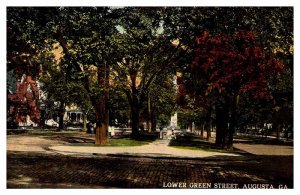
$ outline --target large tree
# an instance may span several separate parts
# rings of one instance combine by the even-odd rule
[[[176,83],[175,81],[176,77],[172,71],[163,75],[162,75],[157,79],[153,83],[151,87],[149,88],[147,96],[148,97],[147,102],[146,110],[147,122],[147,127],[149,131],[156,131],[157,124],[160,124],[161,127],[166,125],[170,125],[170,120],[171,116],[175,113],[176,107]]]
[[[217,8],[207,7],[196,7],[192,8],[184,7],[171,7],[167,9],[167,15],[164,21],[164,30],[172,37],[178,37],[189,49],[209,54],[206,58],[217,57],[207,52],[217,45],[215,43],[208,45],[207,50],[203,50],[195,40],[198,37],[203,37],[204,31],[209,32],[210,37],[218,37],[220,42],[222,37],[227,37],[231,41],[234,34],[241,31],[249,32],[252,31],[256,38],[255,42],[257,47],[264,50],[269,56],[267,57],[280,59],[285,65],[280,75],[276,74],[268,74],[264,75],[268,85],[268,91],[271,92],[274,102],[273,109],[269,110],[275,117],[277,108],[289,108],[282,103],[285,98],[285,104],[292,104],[292,81],[293,63],[292,59],[293,53],[293,9],[290,7],[279,7],[275,8],[267,7],[221,7]],[[215,104],[215,96],[211,96],[196,95],[206,91],[209,95],[213,86],[208,87],[206,83],[214,83],[209,80],[213,73],[201,74],[203,78],[199,79],[199,72],[192,69],[191,60],[199,61],[199,63],[205,63],[206,61],[201,62],[202,59],[196,58],[199,53],[195,55],[187,55],[186,60],[182,62],[181,70],[184,74],[183,80],[187,84],[187,89],[182,91],[182,95],[179,99],[182,104],[183,97],[187,94],[193,99],[197,106],[203,107],[214,112],[218,111],[220,117],[215,118],[221,123],[226,123],[226,116],[222,116],[227,110],[223,105],[221,109]],[[249,100],[247,106],[251,107],[251,102],[254,98],[246,98],[242,100]],[[241,43],[235,42],[231,42],[233,47],[237,46]],[[220,47],[226,48],[226,43],[223,42]],[[239,100],[243,98],[242,96],[237,96]],[[288,112],[291,113],[288,109],[281,109]],[[218,67],[220,63],[216,63],[215,67]],[[235,47],[235,52],[239,49]],[[220,96],[222,100],[225,97]],[[213,79],[217,80],[218,76]]]
[[[167,74],[172,68],[174,71],[174,66],[185,51],[181,47],[183,43],[176,41],[165,35],[162,28],[161,28],[163,20],[163,8],[124,8],[121,12],[123,13],[120,24],[120,33],[115,38],[119,60],[115,69],[116,73],[116,78],[119,84],[127,96],[131,111],[132,136],[136,139],[139,135],[139,121],[140,113],[147,98],[151,87],[155,81]]]
[[[95,111],[96,117],[96,144],[105,144],[107,140],[108,122],[108,113],[106,105],[108,95],[109,67],[112,63],[111,48],[110,50],[109,36],[117,31],[113,22],[112,18],[116,18],[116,12],[111,8],[107,7],[93,8],[95,7],[83,8],[78,7],[68,8],[59,8],[53,7],[49,8],[8,8],[8,31],[11,35],[16,34],[17,40],[23,41],[28,48],[26,51],[35,52],[38,58],[43,56],[37,55],[45,51],[51,52],[54,44],[58,44],[62,49],[60,60],[61,70],[64,70],[65,77],[66,81],[75,82],[73,81],[81,82],[88,97],[86,101],[90,101]],[[15,59],[14,55],[20,54],[23,49],[22,45],[18,47],[16,52],[13,51],[14,45],[9,47],[8,59],[10,64],[11,59]],[[96,78],[90,75],[90,71],[96,71]],[[33,72],[34,69],[30,69],[29,72]]]
[[[278,60],[267,54],[256,42],[256,38],[252,32],[248,31],[240,31],[235,33],[230,38],[224,35],[214,36],[210,36],[208,32],[204,32],[203,36],[197,38],[197,47],[195,50],[195,57],[191,67],[194,75],[204,82],[204,96],[209,96],[214,99],[214,103],[216,108],[216,125],[217,129],[216,144],[223,147],[232,148],[233,140],[233,135],[236,125],[237,107],[240,96],[246,93],[257,99],[268,99],[273,98],[268,87],[268,75],[273,74],[277,74],[283,70],[283,64]]]
[[[53,37],[63,49],[63,65],[69,69],[71,79],[81,82],[88,96],[87,101],[90,101],[96,116],[96,128],[95,145],[102,145],[106,144],[108,135],[108,109],[107,105],[109,89],[109,73],[111,65],[115,63],[110,40],[110,36],[117,32],[116,25],[116,21],[117,17],[116,10],[108,7],[102,7],[98,8],[64,8],[60,9],[59,14],[56,18],[55,32]]]
[[[46,106],[47,110],[52,112],[56,114],[59,118],[59,125],[58,130],[62,130],[64,127],[64,118],[65,110],[66,106],[70,106],[75,105],[82,110],[84,115],[86,115],[86,112],[91,109],[91,104],[89,100],[89,97],[82,83],[77,80],[71,79],[66,75],[70,74],[66,68],[66,67],[61,64],[61,59],[57,60],[53,60],[58,57],[53,55],[51,52],[43,52],[40,57],[40,62],[42,66],[38,79],[40,84],[40,88],[43,93],[42,103]],[[84,125],[83,130],[86,130],[86,118],[84,118]],[[55,49],[53,53],[58,53]]]
[[[151,87],[156,80],[173,69],[174,73],[178,67],[174,66],[180,64],[179,70],[188,74],[194,68],[189,65],[193,58],[198,55],[195,49],[203,47],[194,39],[204,37],[203,33],[207,31],[211,36],[210,40],[221,38],[224,43],[224,37],[237,42],[231,43],[225,40],[225,47],[230,51],[240,54],[242,46],[237,39],[232,39],[233,34],[240,31],[253,32],[256,36],[255,44],[260,48],[264,46],[267,53],[274,53],[288,65],[284,67],[286,79],[281,79],[280,85],[276,80],[277,76],[267,75],[271,90],[275,101],[275,108],[291,108],[290,104],[284,107],[281,100],[291,96],[291,90],[285,87],[286,83],[292,84],[293,64],[292,56],[293,28],[293,9],[288,7],[278,8],[254,8],[224,7],[220,8],[202,7],[135,8],[131,7],[119,8],[101,7],[97,8],[93,7],[53,8],[8,8],[8,70],[21,68],[22,71],[34,75],[39,72],[41,53],[46,51],[51,52],[54,44],[63,49],[59,65],[64,72],[66,83],[79,82],[87,96],[86,101],[90,101],[97,119],[96,138],[96,144],[103,144],[107,141],[108,119],[108,103],[109,85],[114,84],[119,85],[127,97],[131,110],[131,116],[133,137],[138,137],[139,114],[149,97]],[[209,94],[216,84],[214,80],[209,88],[196,87],[212,79],[209,74],[199,80],[195,79],[191,87],[196,98],[196,102],[206,102],[201,105],[207,110],[215,109],[214,98],[203,98],[195,95],[205,89]],[[221,47],[214,43],[206,49],[211,52],[212,47]],[[222,56],[218,55],[211,55],[220,61]],[[215,70],[209,70],[216,76]],[[211,60],[204,59],[212,64]],[[236,61],[241,60],[235,57]],[[116,81],[110,83],[112,79]],[[222,91],[222,87],[218,88]]]
[[[40,49],[38,43],[41,37],[39,35],[33,36],[33,33],[38,32],[39,26],[34,23],[34,19],[38,12],[34,9],[28,8],[14,8],[8,7],[7,10],[7,72],[14,74],[16,83],[9,83],[7,84],[17,86],[15,95],[8,93],[9,103],[15,114],[14,118],[18,118],[19,122],[26,122],[27,116],[28,114],[31,120],[36,123],[40,123],[39,98],[39,94],[36,80],[39,73],[39,68],[38,57]]]

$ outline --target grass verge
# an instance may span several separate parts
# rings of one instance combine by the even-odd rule
[[[211,152],[232,153],[237,151],[235,149],[231,150],[221,149],[223,148],[218,147],[213,143],[195,136],[190,135],[186,135],[184,136],[179,136],[175,139],[171,140],[169,146],[180,149],[195,150],[199,150]]]
[[[19,133],[19,131],[16,133],[33,136],[40,136],[47,139],[59,141],[63,141],[71,145],[72,146],[95,146],[94,141],[95,141],[94,134],[87,134],[86,132],[80,131],[68,131],[62,130],[64,131],[49,130],[45,130],[35,129],[33,130],[29,130],[25,132]],[[158,134],[156,133],[143,133],[136,139],[131,139],[130,136],[122,137],[109,138],[107,144],[102,147],[119,147],[136,146],[140,146],[148,144],[152,142],[158,138]]]
[[[130,138],[120,138],[116,139],[112,138],[113,139],[109,139],[107,144],[99,147],[125,147],[136,146],[140,146],[148,144],[152,142],[152,140],[143,140],[145,141],[134,140]],[[95,144],[93,143],[72,143],[71,146],[95,146]]]

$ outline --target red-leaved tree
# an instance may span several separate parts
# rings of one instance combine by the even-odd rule
[[[206,30],[203,35],[196,37],[196,46],[194,52],[194,58],[190,68],[192,75],[191,81],[199,83],[196,87],[190,88],[190,86],[186,86],[188,90],[193,96],[197,96],[197,99],[204,104],[210,102],[210,106],[214,106],[216,113],[216,145],[230,149],[233,144],[233,134],[235,129],[238,99],[240,95],[246,93],[256,99],[272,99],[272,95],[268,88],[268,75],[275,74],[283,70],[283,64],[272,56],[267,54],[259,43],[254,35],[251,31],[240,31],[235,33],[230,37],[221,34],[217,36],[210,36]]]

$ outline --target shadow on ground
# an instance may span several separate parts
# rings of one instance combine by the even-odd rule
[[[293,140],[279,140],[274,138],[262,137],[258,137],[240,136],[235,136],[234,139],[234,143],[238,143],[253,144],[259,144],[274,145],[278,145],[293,146]]]
[[[272,184],[276,189],[281,185],[287,185],[288,188],[293,188],[293,156],[287,156],[253,155],[244,152],[244,155],[236,157],[230,156],[211,156],[206,158],[196,159],[185,158],[185,159],[143,157],[113,156],[103,156],[99,155],[91,156],[68,156],[57,154],[52,154],[32,152],[7,152],[7,188],[111,188],[163,188],[163,182],[221,183],[238,183],[240,188],[245,184]],[[212,143],[193,137],[183,137],[171,141],[170,146],[176,146],[183,147],[187,146],[205,150],[221,150]],[[64,140],[69,143],[89,142],[93,140],[91,136],[80,137],[72,135],[65,135],[61,137],[58,135],[48,137],[49,139]],[[252,140],[242,139],[251,142]],[[238,152],[242,151],[234,150]]]
[[[182,159],[165,159],[143,158],[121,157],[108,157],[101,156],[87,157],[56,155],[48,155],[40,153],[29,153],[19,152],[17,153],[8,153],[7,158],[7,187],[10,188],[163,188],[163,182],[223,183],[237,183],[241,187],[245,184],[272,184],[276,189],[280,185],[287,185],[288,188],[293,188],[293,157],[289,156],[255,156],[251,159],[243,160],[234,158],[221,160],[220,155],[217,160],[210,158],[196,159],[192,160]]]
[[[227,152],[234,153],[238,153],[243,155],[247,155],[250,154],[246,152],[238,149],[236,148],[231,149],[233,150],[227,150],[222,148],[215,145],[215,143],[208,141],[205,139],[197,136],[186,134],[188,135],[181,136],[177,136],[176,139],[172,139],[169,144],[169,146],[179,147],[179,148],[195,150],[200,150],[216,152],[222,152],[226,153]]]
[[[50,134],[43,137],[52,140],[63,141],[67,143],[73,144],[80,143],[94,144],[95,142],[94,134],[82,134],[78,135],[70,134]],[[146,141],[150,142],[155,140],[158,138],[158,134],[156,133],[144,133],[139,136],[138,139],[134,139],[137,141]],[[131,140],[130,135],[119,135],[109,138],[110,140],[113,139],[121,139],[126,138]]]

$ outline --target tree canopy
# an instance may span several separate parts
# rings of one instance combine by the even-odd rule
[[[106,144],[109,121],[109,115],[125,119],[126,109],[130,109],[130,117],[133,138],[139,137],[139,120],[146,112],[148,122],[154,125],[158,121],[165,123],[167,117],[177,108],[187,116],[193,116],[198,123],[213,119],[216,123],[218,129],[223,129],[217,136],[217,142],[230,147],[234,130],[237,124],[243,124],[236,119],[241,115],[244,122],[248,121],[249,114],[259,107],[262,113],[270,112],[277,118],[284,116],[290,120],[292,111],[293,83],[293,7],[121,7],[7,7],[7,70],[15,72],[17,79],[25,74],[43,83],[42,89],[46,91],[49,99],[59,102],[62,110],[64,105],[73,103],[85,110],[91,109],[95,115],[96,125],[96,144]],[[178,84],[177,95],[173,84],[174,76],[179,72],[183,76],[177,77]],[[122,104],[112,103],[126,97],[127,103]],[[248,109],[239,109],[239,105],[244,105]],[[228,122],[230,127],[228,131],[224,128]],[[175,106],[175,97],[179,105]],[[219,136],[227,141],[220,141]],[[210,118],[214,113],[216,118]]]

